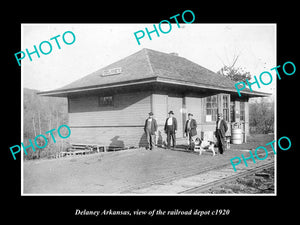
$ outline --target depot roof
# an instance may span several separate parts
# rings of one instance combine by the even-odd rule
[[[185,58],[173,53],[170,54],[144,48],[144,49],[96,71],[63,87],[49,91],[40,92],[37,94],[48,96],[65,97],[73,93],[86,92],[86,91],[130,85],[139,84],[150,82],[170,83],[172,84],[190,86],[208,89],[212,89],[237,93],[235,86],[235,82],[226,77],[216,73],[197,64]],[[267,96],[271,94],[259,92],[250,92],[249,89],[245,89],[240,92],[250,97],[258,97]]]

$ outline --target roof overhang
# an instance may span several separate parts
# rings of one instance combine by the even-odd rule
[[[156,81],[155,76],[154,78],[148,79],[135,80],[131,81],[115,83],[111,84],[100,85],[83,87],[67,89],[55,89],[57,90],[38,92],[37,94],[44,96],[61,97],[66,97],[73,94],[83,92],[91,92],[99,90],[114,88],[122,87],[126,86],[137,85],[155,82]]]
[[[231,93],[236,93],[237,96],[238,94],[235,88],[230,88],[222,86],[212,85],[204,84],[178,80],[174,80],[162,78],[157,78],[157,81],[160,82],[170,84],[185,85],[183,86],[195,87],[204,89],[208,89],[213,90],[226,92]],[[254,92],[249,90],[244,91],[245,90],[241,91],[241,93],[243,96],[252,97],[267,97],[272,95],[269,93],[260,92],[254,91]]]
[[[153,77],[137,80],[107,84],[91,86],[74,88],[66,89],[55,89],[57,90],[38,92],[37,94],[42,96],[61,97],[67,97],[71,95],[76,94],[92,92],[116,88],[137,85],[141,85],[153,83],[157,83],[169,85],[184,86],[188,88],[189,87],[205,89],[215,91],[220,91],[238,95],[236,89],[222,86],[204,84],[186,81],[159,77]],[[241,94],[246,97],[267,97],[272,94],[260,92],[247,90],[241,90]]]

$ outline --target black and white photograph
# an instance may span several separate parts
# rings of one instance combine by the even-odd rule
[[[298,53],[297,18],[296,5],[289,2],[276,3],[248,2],[196,2],[189,7],[181,3],[157,4],[153,2],[112,2],[113,5],[87,1],[75,2],[10,4],[4,7],[2,37],[2,83],[3,157],[5,161],[2,178],[3,209],[4,220],[15,223],[16,219],[33,224],[41,223],[74,224],[198,224],[226,224],[237,223],[270,224],[286,219],[293,221],[297,216],[297,209],[292,202],[297,202],[297,177],[299,153],[297,149],[298,123],[297,99],[299,83],[297,79]]]
[[[21,50],[15,55],[17,68],[21,64],[22,94],[21,112],[22,118],[21,143],[10,150],[13,158],[21,158],[21,196],[220,196],[277,196],[277,151],[290,149],[291,141],[287,136],[276,137],[276,95],[278,78],[295,73],[296,67],[292,61],[276,62],[277,23],[193,23],[190,11],[186,11],[185,17],[178,17],[178,24],[173,19],[162,23],[93,23],[47,23],[22,23],[21,28]]]

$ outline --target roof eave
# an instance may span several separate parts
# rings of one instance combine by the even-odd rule
[[[222,86],[211,85],[198,83],[191,82],[179,80],[174,80],[163,78],[158,78],[157,81],[160,82],[166,83],[173,84],[185,85],[190,86],[207,89],[223,91],[232,93],[236,93],[238,96],[236,89],[226,87]],[[273,95],[269,93],[259,92],[253,91],[255,92],[245,91],[241,91],[241,94],[245,95],[248,97],[267,97]]]
[[[115,83],[102,85],[89,86],[83,87],[74,88],[64,89],[58,89],[50,91],[46,91],[38,92],[37,94],[42,96],[59,97],[67,97],[67,96],[75,93],[84,92],[94,91],[104,89],[120,87],[132,85],[149,83],[155,81],[156,81],[156,77],[153,77],[144,79],[136,80],[135,80],[124,82]]]
[[[133,85],[143,84],[147,83],[156,82],[168,84],[181,85],[194,87],[219,91],[223,91],[232,93],[236,93],[236,95],[238,95],[236,89],[226,87],[222,86],[211,85],[198,83],[186,81],[173,79],[157,77],[152,77],[150,78],[149,78],[124,82],[92,86],[82,87],[66,89],[55,89],[57,90],[38,92],[37,94],[42,96],[61,97],[66,97],[75,93],[83,92],[87,92],[105,89],[121,87]],[[268,93],[258,92],[241,91],[241,94],[247,97],[267,97],[272,95]]]

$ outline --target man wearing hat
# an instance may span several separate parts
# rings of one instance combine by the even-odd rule
[[[195,119],[193,119],[193,115],[192,113],[188,113],[188,119],[185,124],[185,133],[188,140],[189,149],[192,150],[194,150],[194,141],[196,140],[192,139],[197,135],[197,129],[196,131],[197,125],[197,123]]]
[[[152,150],[155,146],[155,134],[157,130],[157,123],[155,119],[153,118],[153,114],[151,111],[149,114],[149,117],[146,119],[144,127],[144,130],[146,134],[147,140],[147,145],[146,149],[148,149]]]
[[[226,139],[225,133],[227,132],[228,128],[226,123],[223,119],[223,115],[220,113],[218,113],[218,119],[216,123],[216,130],[215,135],[217,139],[218,143],[219,150],[220,154],[224,154],[223,153],[226,149],[226,142],[225,137]]]
[[[168,112],[169,116],[166,120],[164,128],[164,130],[167,135],[167,148],[170,149],[171,139],[172,137],[173,147],[174,149],[176,145],[176,136],[175,136],[177,128],[177,121],[174,115],[173,111]]]

